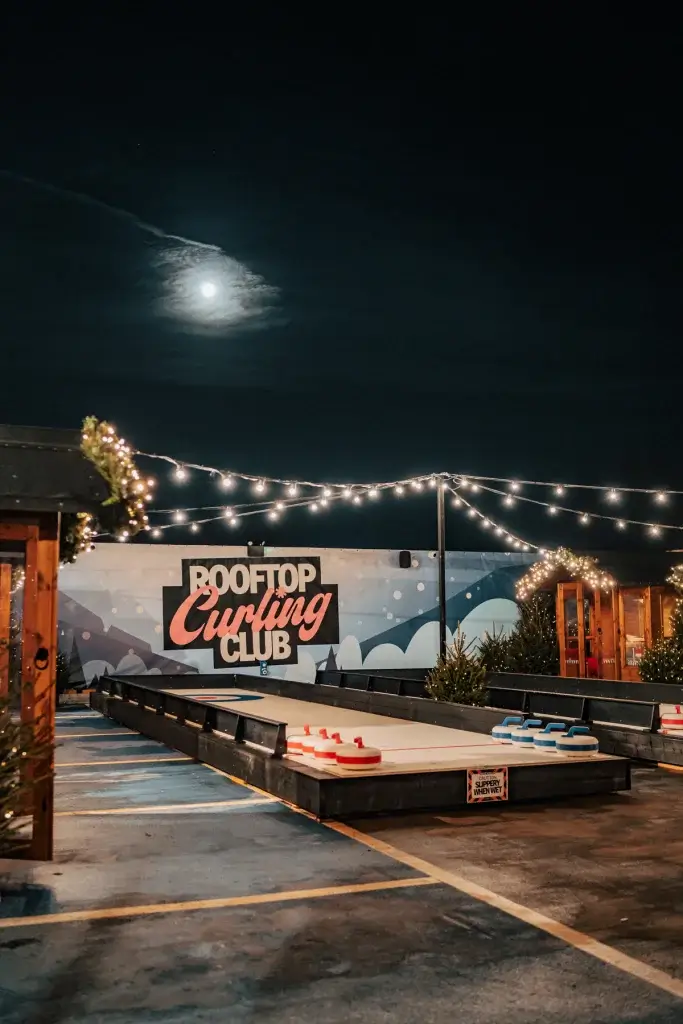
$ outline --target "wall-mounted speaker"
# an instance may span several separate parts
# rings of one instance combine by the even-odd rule
[[[411,551],[404,550],[399,552],[399,567],[402,569],[407,569],[411,568],[412,560]]]

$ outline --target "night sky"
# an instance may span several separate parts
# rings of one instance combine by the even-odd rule
[[[680,142],[682,37],[680,12],[632,18],[611,5],[587,14],[523,4],[444,18],[422,7],[406,9],[406,17],[337,6],[312,17],[226,7],[158,9],[133,17],[92,11],[73,17],[18,10],[3,15],[0,70],[3,122],[0,186],[3,409],[4,422],[77,427],[88,412],[111,420],[138,448],[248,472],[333,480],[379,480],[434,470],[556,480],[683,489],[680,467],[682,160]],[[203,541],[430,548],[436,541],[430,500],[414,498],[401,509],[388,499],[370,512],[347,509],[320,520],[301,510],[282,523],[203,531]],[[615,542],[615,530],[592,524],[590,541],[574,521],[481,502],[494,517],[539,543],[603,547]],[[208,323],[192,292],[205,277],[202,261],[237,283],[224,315]],[[211,483],[161,487],[161,506],[223,501]],[[454,512],[447,533],[450,548],[492,548],[478,529]],[[648,519],[647,500],[633,499],[623,514]],[[658,521],[681,522],[682,497]],[[207,250],[163,236],[163,232],[219,248]],[[631,530],[630,544],[657,544]],[[166,534],[180,543],[189,535],[180,528]]]

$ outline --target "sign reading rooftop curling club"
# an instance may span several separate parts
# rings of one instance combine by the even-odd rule
[[[338,586],[321,582],[321,561],[319,557],[265,557],[252,558],[212,558],[182,559],[182,586],[163,588],[164,649],[168,650],[189,649],[212,649],[214,668],[257,666],[265,662],[282,665],[295,664],[298,659],[298,646],[308,644],[327,645],[339,643]]]

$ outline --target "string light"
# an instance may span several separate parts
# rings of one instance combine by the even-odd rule
[[[610,489],[607,493],[607,500],[612,503],[616,503],[620,501],[620,496],[619,492],[614,489]]]
[[[581,483],[560,482],[479,475],[465,475],[444,471],[391,481],[357,482],[345,486],[366,490],[370,488],[384,489],[391,486],[400,493],[399,489],[409,485],[419,491],[427,481],[430,487],[435,487],[439,477],[457,481],[458,487],[475,491],[481,486],[488,484],[505,484],[510,491],[517,493],[524,487],[539,487],[552,489],[556,497],[562,497],[568,489],[583,489],[603,493],[611,502],[616,494],[620,500],[624,494],[649,494],[658,503],[665,503],[671,496],[683,494],[683,490],[640,487],[619,487]],[[295,497],[302,488],[327,489],[332,490],[343,485],[327,482],[301,480],[289,481],[282,478],[248,474],[234,470],[227,470],[191,462],[181,463],[174,457],[137,450],[136,455],[154,460],[165,461],[173,466],[175,479],[186,480],[190,470],[205,472],[218,477],[221,481],[236,478],[256,484],[277,484],[285,486],[290,497]]]
[[[181,465],[177,465],[174,472],[174,478],[177,482],[181,483],[186,481],[188,477],[188,473],[186,469]]]
[[[228,490],[234,488],[234,479],[230,474],[221,476],[220,484],[222,488]]]
[[[452,505],[457,508],[464,508],[469,519],[479,517],[481,526],[486,529],[490,529],[505,542],[512,546],[527,552],[532,549],[537,549],[537,545],[531,543],[511,533],[482,512],[449,485],[446,485],[453,495]]]

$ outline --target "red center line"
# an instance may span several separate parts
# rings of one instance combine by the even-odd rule
[[[459,744],[431,746],[404,748],[399,748],[383,747],[382,749],[387,752],[426,750],[451,749],[465,749],[475,747],[485,747],[494,746],[494,743],[478,743],[476,744]]]

